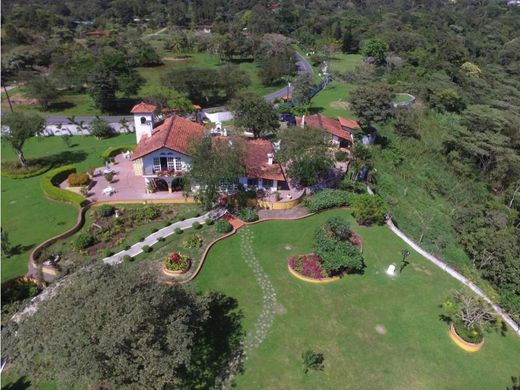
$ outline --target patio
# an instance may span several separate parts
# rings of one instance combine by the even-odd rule
[[[109,201],[138,201],[161,200],[170,200],[174,202],[181,202],[186,199],[182,191],[178,191],[170,193],[167,191],[159,191],[152,193],[146,193],[145,186],[145,178],[134,174],[132,162],[129,158],[125,158],[123,154],[114,157],[114,162],[105,167],[96,168],[87,199],[92,202]],[[298,198],[304,193],[303,189],[290,188],[289,190],[278,190],[280,203],[288,202]],[[259,198],[268,202],[276,202],[276,195],[267,190],[264,196]],[[112,182],[108,182],[103,173],[107,169],[113,171],[114,176]],[[68,185],[67,180],[59,185],[65,189]]]

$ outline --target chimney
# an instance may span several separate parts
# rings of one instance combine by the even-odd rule
[[[301,128],[304,128],[305,124],[305,115],[302,116],[301,124]]]
[[[267,155],[268,161],[268,165],[272,165],[273,164],[273,160],[274,156],[273,153],[268,153]]]

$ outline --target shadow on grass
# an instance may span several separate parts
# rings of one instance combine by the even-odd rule
[[[63,101],[61,102],[55,102],[50,104],[47,110],[47,112],[57,112],[72,108],[76,106],[77,105],[73,103],[68,101]]]
[[[9,252],[9,256],[6,257],[8,257],[12,256],[19,255],[29,250],[35,246],[37,244],[33,244],[23,245],[19,244],[15,246],[11,248],[11,249]]]
[[[239,310],[237,300],[214,291],[210,294],[209,305],[209,317],[202,330],[193,348],[191,365],[193,374],[188,380],[191,388],[210,388],[220,379],[225,378],[225,371],[231,367],[235,374],[243,371],[243,360],[237,357],[242,355],[241,341],[244,335],[241,323],[244,314]]]
[[[8,384],[2,386],[2,390],[23,390],[28,389],[31,387],[31,383],[25,376],[21,376],[16,382]]]
[[[88,154],[83,151],[72,151],[66,150],[68,151],[63,151],[57,154],[45,157],[41,159],[54,167],[58,166],[71,164],[78,163],[83,161],[87,158]]]

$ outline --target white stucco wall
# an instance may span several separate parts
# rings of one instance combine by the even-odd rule
[[[190,164],[191,160],[189,156],[167,148],[163,148],[146,155],[143,158],[143,166],[145,174],[153,169],[153,159],[157,157],[167,157],[180,158],[183,165],[183,169],[186,169],[186,164]]]

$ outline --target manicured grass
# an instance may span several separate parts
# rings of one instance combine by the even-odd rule
[[[441,313],[439,306],[451,289],[461,287],[457,282],[411,250],[410,265],[394,279],[384,273],[390,263],[400,264],[400,250],[408,247],[384,226],[367,228],[359,227],[352,221],[352,226],[364,238],[364,254],[367,265],[364,275],[350,275],[335,283],[316,285],[297,280],[287,272],[287,256],[309,252],[312,248],[312,236],[316,227],[332,214],[351,218],[347,210],[333,210],[300,221],[268,222],[246,227],[253,232],[252,250],[274,286],[280,306],[266,340],[249,354],[244,373],[237,377],[237,388],[322,389],[352,388],[359,389],[372,389],[383,384],[385,388],[400,389],[499,389],[511,385],[511,375],[518,375],[518,357],[520,353],[520,340],[509,329],[506,337],[496,333],[486,336],[486,343],[480,352],[472,354],[462,351],[448,338],[448,326],[438,318]],[[262,295],[253,273],[242,257],[240,249],[241,234],[237,234],[219,243],[212,249],[195,284],[201,290],[218,290],[236,298],[245,315],[244,325],[247,332],[256,320],[262,308]],[[301,355],[308,348],[324,354],[325,367],[323,372],[303,373]],[[382,335],[375,330],[378,325],[383,326],[386,333]]]
[[[1,202],[2,212],[1,220],[3,229],[7,230],[11,242],[14,247],[18,247],[15,254],[9,257],[3,257],[1,268],[3,281],[26,273],[29,254],[34,247],[45,240],[72,227],[76,220],[77,211],[73,206],[52,201],[45,198],[40,187],[41,175],[32,178],[16,180],[1,176],[2,192]],[[27,141],[24,147],[25,154],[27,158],[53,157],[59,161],[59,165],[65,165],[71,163],[77,164],[78,169],[83,171],[90,167],[102,166],[103,161],[100,155],[107,147],[135,142],[135,134],[127,134],[100,141],[91,136],[75,136],[70,140],[73,147],[67,148],[61,137],[33,138]],[[2,160],[16,160],[16,155],[5,141],[1,146]]]
[[[330,60],[330,67],[332,72],[339,73],[343,73],[354,70],[362,61],[362,55],[358,54],[349,54],[341,53],[335,55],[333,59]]]
[[[343,117],[355,119],[354,115],[349,110],[348,96],[353,91],[354,87],[353,85],[345,84],[338,81],[333,81],[323,90],[318,93],[311,101],[311,113],[320,113],[326,116],[332,117],[343,116]]]

